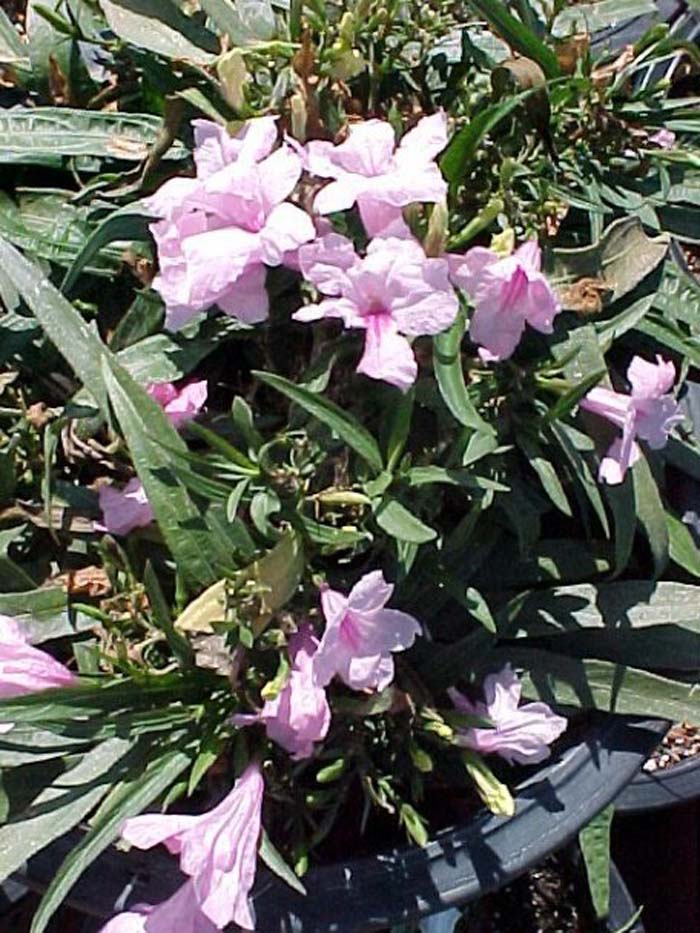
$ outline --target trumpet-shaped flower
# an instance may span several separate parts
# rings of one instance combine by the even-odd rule
[[[670,392],[676,376],[674,364],[658,355],[654,364],[638,356],[633,358],[626,373],[632,389],[630,396],[602,387],[596,387],[589,392],[580,403],[581,407],[602,417],[622,429],[622,435],[614,441],[599,466],[599,480],[612,485],[621,483],[624,479],[627,469],[639,459],[640,450],[635,438],[646,441],[653,450],[663,448],[673,427],[683,419],[680,407]]]
[[[175,933],[216,933],[220,928],[210,921],[199,908],[193,882],[189,880],[179,888],[170,898],[158,905],[138,905],[115,916],[101,929],[100,933]]]
[[[255,880],[258,844],[261,830],[261,811],[264,785],[260,767],[254,763],[249,765],[229,793],[217,807],[199,816],[148,814],[127,820],[120,835],[137,848],[147,849],[162,842],[171,853],[180,853],[180,869],[191,877],[194,900],[200,912],[220,930],[232,922],[247,930],[253,930],[255,925],[247,897]]]
[[[50,688],[69,686],[76,682],[75,675],[49,654],[31,645],[26,635],[16,620],[0,614],[0,698],[9,698]],[[0,731],[6,731],[11,727],[5,724]]]
[[[461,712],[489,719],[494,724],[494,728],[468,728],[458,730],[456,740],[459,745],[486,754],[497,754],[511,763],[529,764],[540,762],[549,756],[550,750],[548,746],[566,730],[567,720],[555,714],[548,705],[542,702],[534,702],[520,706],[521,686],[519,678],[507,664],[500,673],[487,676],[484,681],[484,702],[473,703],[456,690],[450,690],[449,694],[456,708]]]
[[[179,428],[197,416],[206,402],[208,393],[206,380],[190,382],[178,388],[172,383],[152,383],[147,388],[148,393],[157,401],[174,427]]]
[[[381,571],[373,571],[363,576],[347,596],[327,587],[321,591],[321,605],[326,624],[324,633],[314,659],[314,672],[317,683],[325,687],[337,674],[352,690],[383,689],[390,684],[394,676],[394,664],[392,653],[408,649],[422,630],[418,621],[409,614],[384,607],[391,597],[394,587],[385,580]]]
[[[251,325],[267,318],[268,300],[265,288],[265,267],[280,265],[285,254],[316,236],[310,216],[287,200],[302,173],[302,158],[286,144],[271,153],[277,134],[273,118],[261,118],[245,124],[236,137],[230,139],[222,129],[200,120],[195,129],[197,179],[171,179],[145,205],[164,219],[150,226],[158,249],[160,271],[153,284],[166,303],[166,324],[172,331],[181,328],[197,313],[216,304],[222,311]]]
[[[141,481],[135,477],[122,490],[108,484],[100,487],[98,494],[100,508],[102,512],[102,521],[94,525],[96,530],[110,533],[114,535],[123,536],[136,528],[148,526],[154,519],[154,514]]]
[[[418,242],[399,238],[375,239],[369,244],[365,258],[358,258],[350,241],[338,234],[330,234],[299,249],[299,263],[304,276],[327,297],[319,303],[304,307],[293,316],[296,320],[308,322],[324,318],[340,318],[345,327],[362,328],[366,332],[364,353],[356,370],[372,378],[383,380],[405,391],[414,383],[417,375],[417,364],[407,336],[437,334],[451,325],[458,311],[458,300],[450,283],[446,259],[427,257]]]
[[[474,247],[462,256],[454,255],[449,256],[451,276],[454,283],[470,296],[475,308],[470,325],[470,337],[480,348],[480,354],[484,360],[502,360],[510,357],[518,345],[527,324],[542,333],[552,333],[554,319],[561,309],[555,294],[541,271],[541,252],[537,241],[533,240],[523,244],[510,256],[503,258],[491,250],[481,247]]]
[[[445,114],[440,112],[421,119],[413,130],[406,133],[397,148],[393,129],[388,122],[374,119],[350,125],[346,142],[336,146],[329,142],[313,141],[306,146],[306,167],[313,175],[334,179],[315,197],[314,208],[318,213],[327,214],[348,209],[357,202],[368,236],[386,235],[387,230],[400,218],[402,207],[415,202],[437,202],[445,197],[447,186],[434,159],[447,144],[447,123]]]
[[[331,713],[324,688],[316,683],[314,677],[314,657],[318,647],[318,642],[310,625],[304,625],[289,639],[289,651],[292,667],[287,683],[275,698],[266,701],[259,713],[236,715],[232,720],[235,725],[244,726],[259,722],[264,723],[268,737],[286,749],[296,761],[312,756],[315,743],[325,738],[330,725]]]

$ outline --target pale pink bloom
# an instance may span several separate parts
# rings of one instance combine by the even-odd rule
[[[31,645],[27,636],[17,621],[7,616],[0,615],[0,698],[5,699],[51,688],[75,685],[77,680],[74,674],[49,654]],[[2,732],[8,731],[12,726],[6,723],[0,728]]]
[[[494,728],[466,728],[457,730],[457,744],[484,754],[497,754],[511,763],[528,764],[540,762],[550,755],[549,747],[567,728],[567,720],[555,714],[545,702],[534,702],[519,706],[521,698],[521,685],[517,676],[507,664],[500,673],[487,676],[484,681],[484,702],[473,703],[453,688],[448,693],[456,708],[461,712],[488,719],[494,724]]]
[[[390,684],[394,676],[394,664],[392,653],[408,649],[422,630],[418,621],[409,614],[385,607],[393,592],[394,586],[386,581],[381,571],[373,571],[363,576],[347,596],[328,587],[321,590],[321,605],[326,624],[324,633],[314,659],[314,672],[317,683],[324,687],[337,675],[354,690],[374,689],[381,690]]]
[[[372,378],[383,380],[405,391],[414,383],[417,376],[417,364],[407,336],[437,334],[452,325],[458,311],[458,300],[450,283],[446,259],[426,257],[422,248],[416,241],[396,238],[375,239],[368,245],[366,258],[358,258],[350,241],[339,234],[331,234],[299,248],[299,261],[303,274],[326,298],[319,303],[306,306],[292,316],[297,320],[308,322],[324,318],[341,318],[345,327],[360,328],[366,331],[364,353],[356,370]]]
[[[266,701],[259,713],[236,715],[232,720],[236,726],[245,726],[259,722],[264,723],[268,737],[286,749],[296,761],[312,756],[315,742],[325,739],[330,725],[331,713],[324,688],[316,683],[314,677],[314,657],[318,647],[318,642],[310,625],[304,625],[289,639],[289,652],[292,666],[288,681],[275,699]]]
[[[161,407],[174,427],[179,428],[197,416],[207,401],[208,390],[206,380],[189,382],[178,388],[172,383],[152,383],[147,386],[148,393]]]
[[[216,933],[220,928],[210,921],[199,909],[193,884],[190,880],[184,884],[168,899],[157,906],[145,905],[137,905],[129,910],[115,916],[101,929],[100,933],[176,933]]]
[[[254,922],[248,898],[255,879],[258,845],[261,829],[261,813],[264,785],[259,764],[251,763],[231,791],[217,807],[200,816],[182,815],[148,814],[127,820],[120,835],[129,843],[145,850],[162,842],[172,854],[180,854],[180,869],[191,877],[195,903],[202,914],[218,928],[222,929],[232,922],[247,930],[254,930]]]
[[[336,147],[331,142],[313,141],[306,146],[306,168],[315,176],[334,179],[315,197],[314,208],[318,213],[327,214],[349,209],[357,202],[368,236],[396,234],[391,225],[400,219],[402,207],[415,202],[438,202],[445,197],[448,188],[434,159],[447,144],[447,120],[443,111],[421,119],[413,130],[406,133],[397,148],[393,129],[388,122],[375,119],[353,124],[349,128],[347,140]]]
[[[594,387],[580,403],[581,407],[602,417],[622,429],[622,435],[614,441],[599,466],[599,480],[612,485],[622,483],[627,470],[640,458],[640,450],[635,438],[646,441],[652,449],[660,449],[665,446],[669,434],[675,425],[683,420],[679,405],[670,392],[676,376],[674,364],[658,355],[654,364],[638,356],[633,358],[626,373],[632,389],[630,396],[602,387]]]
[[[137,478],[133,478],[122,490],[110,485],[101,486],[98,493],[99,503],[102,513],[102,522],[93,524],[96,530],[122,536],[127,534],[134,529],[147,526],[154,520],[154,514],[141,481]]]
[[[543,333],[552,333],[554,319],[561,309],[555,294],[541,271],[541,251],[536,239],[523,244],[510,256],[503,258],[491,250],[476,246],[463,255],[448,256],[452,281],[470,296],[475,308],[470,325],[470,338],[479,346],[482,360],[503,360],[511,356],[525,331],[526,324]]]
[[[197,313],[216,304],[224,312],[250,325],[264,320],[268,314],[268,299],[265,287],[265,268],[280,265],[286,254],[316,236],[310,216],[287,200],[302,174],[302,159],[286,142],[271,153],[277,137],[274,118],[260,118],[246,124],[233,139],[219,127],[201,120],[195,130],[197,179],[173,179],[146,202],[146,207],[165,218],[150,227],[158,248],[159,272],[153,284],[166,303],[166,324],[170,330],[178,330]]]
[[[663,149],[668,149],[673,148],[676,142],[676,135],[673,131],[663,128],[656,133],[648,137],[648,142],[652,143]]]

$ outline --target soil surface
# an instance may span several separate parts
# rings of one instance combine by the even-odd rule
[[[700,726],[682,723],[672,727],[656,750],[643,766],[643,770],[650,773],[672,767],[686,760],[700,755]]]
[[[571,853],[559,853],[548,858],[543,864],[504,888],[470,906],[457,928],[460,933],[599,933],[601,928],[594,916],[582,867],[576,864]]]

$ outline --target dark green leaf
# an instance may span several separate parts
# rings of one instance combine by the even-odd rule
[[[157,139],[162,126],[161,118],[150,115],[43,107],[36,108],[0,110],[0,164],[54,164],[56,160],[71,156],[92,156],[123,161],[144,161]],[[182,144],[176,142],[167,152],[167,158],[183,159],[189,154]]]
[[[219,48],[215,37],[212,33],[198,25],[181,11],[180,7],[172,0],[99,0],[100,5],[113,32],[123,40],[167,58],[192,61],[201,64],[210,64]]]
[[[62,836],[80,822],[109,791],[111,776],[117,773],[119,763],[131,748],[131,742],[120,737],[106,741],[84,755],[80,762],[43,791],[39,795],[21,816],[21,831],[15,821],[6,824],[0,828],[0,878],[4,879],[14,872],[29,858],[57,838]]]
[[[669,553],[671,560],[695,577],[700,577],[700,549],[697,545],[690,530],[686,524],[679,519],[667,512],[666,518],[669,541]]]
[[[610,906],[610,869],[611,865],[610,846],[610,836],[612,821],[614,814],[614,805],[610,805],[579,831],[579,842],[585,865],[593,905],[598,920],[608,917]]]
[[[509,13],[506,4],[500,0],[471,0],[471,5],[481,13],[499,36],[506,41],[513,51],[538,63],[548,78],[555,78],[559,76],[560,70],[556,55],[553,50],[543,43],[534,32]]]
[[[433,355],[435,372],[442,397],[453,416],[463,425],[483,434],[493,433],[492,428],[482,419],[470,397],[465,382],[461,354],[461,345],[466,325],[464,316],[460,314],[456,321],[447,331],[434,337],[433,344]]]
[[[375,514],[377,524],[388,534],[397,539],[417,544],[421,544],[433,540],[437,537],[437,531],[423,523],[395,498],[386,495]]]
[[[383,465],[381,454],[376,441],[363,426],[334,403],[277,375],[263,372],[252,373],[261,381],[283,394],[333,431],[350,447],[377,473],[381,472]]]
[[[32,921],[31,933],[43,933],[49,921],[83,871],[116,839],[125,820],[138,815],[164,792],[171,785],[190,763],[190,757],[182,751],[168,751],[151,762],[145,769],[132,773],[123,781],[112,787],[108,796],[103,800],[99,812],[90,829],[61,865],[46,891]]]
[[[632,469],[633,483],[638,521],[648,541],[654,562],[655,578],[659,577],[663,572],[668,562],[669,554],[669,539],[665,512],[656,483],[645,457],[641,456]]]

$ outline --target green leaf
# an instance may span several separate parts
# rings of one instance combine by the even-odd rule
[[[446,179],[451,183],[457,183],[466,175],[482,140],[492,129],[521,104],[534,91],[529,90],[479,111],[468,124],[453,136],[440,160],[440,167]]]
[[[662,574],[668,562],[669,554],[669,539],[665,512],[656,483],[646,458],[642,455],[632,468],[633,483],[638,521],[649,543],[654,563],[655,579]]]
[[[663,261],[667,253],[670,241],[669,235],[665,233],[653,238],[648,237],[639,217],[624,217],[615,221],[607,227],[598,241],[590,246],[571,249],[554,249],[546,256],[545,268],[550,282],[557,292],[563,308],[577,310],[574,291],[570,286],[583,278],[594,278],[607,292],[603,299],[604,304],[611,304],[630,292]]]
[[[94,627],[95,621],[80,614],[69,612],[69,597],[62,587],[44,587],[37,589],[16,593],[0,593],[0,614],[11,616],[21,624],[23,631],[27,633],[32,644],[39,644],[44,641],[67,636]]]
[[[0,828],[0,876],[3,880],[18,869],[28,859],[55,839],[61,837],[80,822],[106,794],[119,769],[119,765],[133,745],[129,740],[114,738],[104,742],[85,754],[77,765],[57,778],[52,784],[40,793],[21,816]]]
[[[80,315],[46,278],[37,266],[31,263],[0,237],[0,267],[18,290],[48,336],[68,361],[86,388],[106,413],[107,409],[106,397],[101,370],[101,358],[108,353],[95,331],[87,325]]]
[[[570,517],[572,513],[566,494],[553,465],[544,455],[540,446],[533,438],[521,432],[516,439],[518,445],[534,470],[537,474],[544,490],[551,501],[562,513]]]
[[[171,785],[190,763],[190,757],[182,751],[169,751],[154,760],[143,770],[132,773],[123,781],[114,786],[102,803],[99,812],[90,829],[61,865],[46,891],[33,919],[31,933],[43,933],[49,921],[79,877],[99,855],[116,839],[125,820],[138,815],[164,792]]]
[[[615,533],[615,576],[620,575],[626,568],[631,559],[637,523],[635,493],[632,475],[629,471],[621,484],[613,486],[605,485],[604,494],[612,510]]]
[[[433,355],[435,372],[441,394],[452,415],[463,425],[483,434],[493,434],[493,429],[481,417],[470,397],[465,382],[461,354],[461,345],[466,327],[464,315],[460,314],[452,326],[446,331],[433,338]]]
[[[376,523],[389,535],[402,541],[420,544],[433,540],[437,537],[437,531],[423,523],[400,502],[393,497],[387,496],[382,501],[375,514]]]
[[[594,708],[622,714],[655,716],[677,722],[700,717],[700,693],[689,684],[626,666],[599,660],[580,660],[553,653],[524,648],[509,647],[502,658],[527,672],[523,680],[523,695],[538,697],[549,703],[588,709]],[[499,652],[493,652],[494,661]]]
[[[584,456],[584,452],[593,450],[593,445],[588,437],[569,425],[558,422],[554,422],[551,426],[551,432],[559,444],[573,471],[580,487],[584,492],[597,516],[606,537],[610,537],[610,528],[605,507],[598,485]]]
[[[596,2],[583,3],[565,7],[555,17],[551,30],[553,36],[562,38],[577,33],[586,32],[592,35],[600,32],[608,27],[619,25],[637,17],[656,13],[657,7],[655,0],[596,0]]]
[[[333,431],[367,463],[377,474],[383,470],[382,456],[375,440],[369,432],[350,415],[334,403],[299,386],[278,375],[258,371],[254,371],[253,376],[283,394]]]
[[[148,231],[148,225],[152,218],[142,209],[130,205],[111,214],[96,227],[94,231],[73,261],[64,278],[61,287],[62,292],[68,296],[81,273],[104,247],[116,241],[147,240],[149,236]]]
[[[19,206],[9,197],[0,193],[0,234],[16,246],[38,259],[43,259],[65,266],[70,265],[83,246],[90,233],[90,226],[87,220],[87,210],[69,203],[69,193],[55,193],[44,195],[22,196]],[[120,250],[106,249],[94,257],[87,271],[96,275],[114,275],[121,265],[122,259]]]
[[[215,35],[197,24],[182,12],[178,5],[170,0],[98,0],[112,31],[125,41],[170,59],[190,61],[200,64],[210,64],[219,50]]]
[[[215,0],[201,0],[201,4],[221,32],[229,36],[232,46],[252,45],[274,39],[276,34],[276,25],[272,5],[266,0]]]
[[[669,541],[669,554],[672,561],[694,576],[700,578],[700,551],[688,526],[678,518],[667,512],[666,519]]]
[[[193,589],[210,584],[232,569],[232,559],[219,535],[215,534],[193,502],[186,488],[173,472],[171,450],[186,451],[186,445],[156,401],[107,355],[103,353],[103,376],[112,406],[130,450],[135,467],[143,485],[162,534],[176,561],[179,572]]]
[[[0,6],[0,65],[28,65],[28,51],[8,16]]]
[[[0,111],[0,164],[53,164],[70,156],[91,156],[122,161],[143,161],[157,141],[163,120],[152,115],[40,107],[31,109],[17,108]],[[182,159],[188,157],[188,150],[176,141],[168,151],[165,158]]]
[[[527,28],[524,24],[509,13],[506,4],[498,0],[472,0],[470,5],[482,14],[493,29],[515,52],[538,63],[548,78],[555,78],[559,76],[560,70],[557,58],[553,50],[543,43],[534,32]]]
[[[261,859],[270,870],[288,884],[293,889],[303,896],[307,894],[305,887],[287,864],[282,856],[273,844],[263,827],[261,834],[258,853]]]
[[[578,839],[586,870],[592,900],[597,919],[602,920],[608,916],[610,907],[610,867],[611,863],[610,846],[610,837],[612,821],[614,814],[614,805],[609,805],[584,827],[579,832]]]
[[[194,653],[189,643],[174,626],[169,608],[150,560],[146,565],[144,573],[144,583],[148,597],[152,617],[157,626],[165,635],[170,648],[174,655],[183,667],[191,666],[194,662]]]
[[[465,596],[465,604],[470,614],[490,633],[495,634],[497,630],[493,616],[487,602],[478,590],[473,587],[468,587]]]

